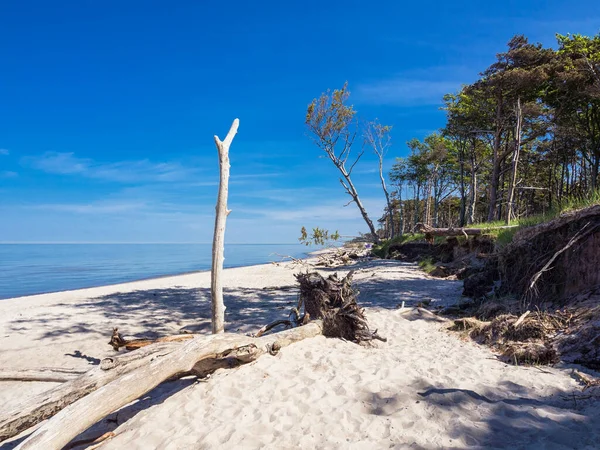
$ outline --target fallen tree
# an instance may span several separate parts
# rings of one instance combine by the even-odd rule
[[[417,224],[417,228],[418,232],[423,233],[427,236],[476,236],[490,233],[490,228],[434,228],[426,224]],[[518,225],[508,225],[506,226],[495,227],[492,229],[497,230],[518,228]]]

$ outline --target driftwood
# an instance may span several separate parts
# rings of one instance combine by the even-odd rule
[[[234,334],[223,333],[195,338],[189,342],[182,344],[154,344],[132,353],[130,355],[162,345],[178,346],[167,354],[145,362],[144,369],[129,373],[93,392],[59,412],[17,447],[17,449],[42,449],[46,450],[61,449],[75,437],[109,414],[148,392],[165,380],[179,373],[205,370],[204,360],[231,359],[240,364],[252,361],[266,353],[275,354],[283,347],[304,339],[322,334],[322,321],[313,321],[307,325],[260,338],[255,338]]]
[[[44,382],[66,382],[74,379],[82,375],[88,371],[84,370],[58,368],[42,368],[38,369],[26,369],[14,370],[0,369],[0,381],[21,381]]]
[[[596,379],[586,374],[579,371],[573,369],[571,375],[579,382],[584,383],[583,391],[591,387],[600,386],[600,379]]]
[[[359,343],[375,339],[383,341],[387,340],[377,334],[377,330],[370,331],[363,309],[359,307],[356,301],[357,292],[352,289],[351,282],[354,271],[350,271],[341,281],[335,273],[326,279],[317,272],[296,274],[296,278],[300,284],[299,310],[303,303],[305,311],[310,317],[323,320],[323,335],[330,337],[336,337]]]
[[[125,340],[118,331],[118,328],[114,328],[109,345],[111,345],[115,351],[119,351],[120,348],[125,347],[126,350],[135,350],[155,343],[168,342],[179,342],[191,339],[196,336],[192,334],[187,334],[167,336],[152,340],[153,339],[145,339]]]
[[[12,410],[5,413],[0,418],[0,441],[10,438],[52,416],[62,409],[95,390],[138,368],[146,365],[154,358],[160,355],[166,355],[181,345],[176,343],[158,343],[118,357],[105,358],[98,366],[79,377],[64,383],[48,391],[35,396]]]
[[[420,232],[430,236],[473,236],[486,234],[490,233],[490,228],[434,228],[428,225],[424,224],[418,224],[416,229]],[[493,227],[494,230],[503,229],[508,229],[517,228],[519,225],[509,225],[507,226]]]

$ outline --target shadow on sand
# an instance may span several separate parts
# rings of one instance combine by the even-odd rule
[[[416,422],[409,422],[410,427],[428,426],[432,437],[438,436],[437,445],[432,441],[430,446],[422,447],[408,441],[396,442],[397,448],[440,448],[439,439],[440,434],[452,443],[452,448],[537,449],[583,449],[600,448],[600,439],[595,431],[600,419],[600,414],[593,400],[576,400],[583,397],[580,391],[555,391],[544,396],[534,397],[530,391],[522,386],[515,391],[514,383],[506,381],[479,393],[468,389],[424,387],[417,382],[409,399],[404,396],[389,396],[368,392],[364,397],[371,414],[397,419],[396,426],[401,426],[403,416],[401,410],[415,408],[411,415]]]

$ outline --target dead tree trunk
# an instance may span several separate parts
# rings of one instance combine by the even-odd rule
[[[227,209],[228,187],[229,173],[230,165],[228,151],[239,125],[239,119],[235,119],[223,143],[215,134],[214,139],[218,150],[220,169],[220,181],[218,194],[213,242],[211,280],[212,314],[212,332],[216,334],[224,332],[224,318],[225,308],[223,300],[223,295],[222,274],[224,258],[224,237],[225,233],[226,219],[231,211]]]

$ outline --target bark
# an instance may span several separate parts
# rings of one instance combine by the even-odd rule
[[[231,211],[227,209],[228,189],[228,185],[230,164],[228,152],[232,141],[239,127],[239,119],[235,119],[224,141],[221,141],[215,134],[214,139],[219,154],[220,176],[220,181],[218,194],[213,242],[211,280],[212,316],[212,332],[216,334],[224,332],[224,318],[225,308],[223,300],[223,292],[222,275],[224,259],[224,239],[226,223],[226,219]]]
[[[177,374],[191,371],[205,359],[233,358],[241,363],[247,363],[266,353],[276,353],[281,348],[303,339],[322,334],[322,322],[314,321],[307,325],[260,338],[255,338],[234,334],[222,333],[198,337],[187,343],[181,344],[167,356],[156,358],[145,365],[144,369],[130,373],[94,392],[67,408],[62,410],[25,440],[17,449],[32,449],[59,450],[69,443],[72,439],[109,414],[148,392],[167,379]]]
[[[12,410],[2,414],[0,421],[0,441],[10,438],[52,416],[57,412],[93,391],[113,381],[121,376],[147,364],[150,360],[158,355],[165,355],[176,349],[179,345],[175,343],[163,343],[152,345],[128,354],[117,357],[104,359],[100,365],[71,381],[68,381],[57,387],[32,398]]]

